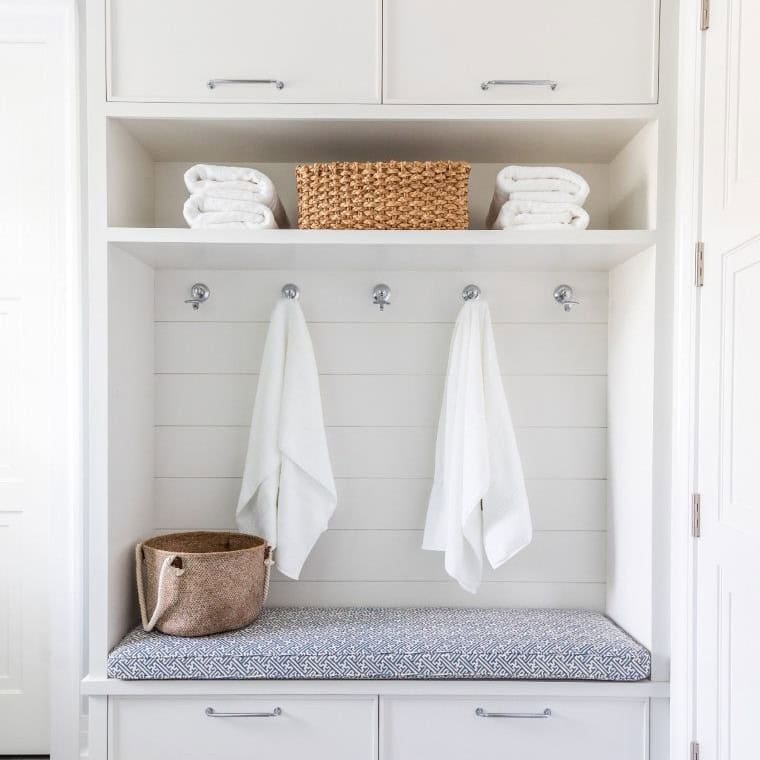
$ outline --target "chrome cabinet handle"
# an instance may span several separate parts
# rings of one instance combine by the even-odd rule
[[[276,79],[237,79],[217,78],[208,80],[207,85],[208,88],[214,90],[218,85],[235,84],[273,84],[279,90],[283,89],[285,85],[283,81]]]
[[[491,87],[496,85],[515,86],[548,86],[553,92],[558,86],[558,82],[553,80],[489,80],[481,82],[480,86],[483,91],[487,90]]]
[[[509,713],[489,712],[481,707],[477,707],[474,714],[478,717],[487,718],[505,718],[528,719],[542,719],[549,718],[552,714],[551,710],[547,707],[543,712],[537,713]]]
[[[276,707],[270,712],[217,712],[211,707],[207,707],[205,710],[205,715],[214,718],[267,718],[278,717],[282,715],[282,710],[280,707]]]

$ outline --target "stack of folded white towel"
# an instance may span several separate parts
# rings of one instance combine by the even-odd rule
[[[493,198],[486,223],[489,229],[547,230],[552,229],[585,229],[589,223],[589,216],[583,205],[589,193],[589,185],[580,175],[567,169],[558,167],[508,166],[498,172]]]
[[[273,183],[265,174],[252,168],[198,164],[190,168],[184,175],[185,184],[191,194],[183,208],[184,217],[191,228],[225,228],[268,229],[289,227],[288,220]]]

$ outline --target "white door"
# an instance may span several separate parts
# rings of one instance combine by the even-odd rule
[[[380,100],[380,0],[159,0],[109,0],[109,99],[127,100],[289,103],[372,103]],[[220,82],[210,90],[209,80],[240,80]]]
[[[53,281],[60,269],[61,210],[69,187],[63,186],[61,167],[65,131],[60,103],[63,29],[45,4],[0,2],[0,160],[3,175],[0,184],[0,755],[48,753],[49,645],[49,512],[52,501],[65,505],[64,495],[51,493],[52,469],[66,454],[52,449],[58,412],[51,400],[62,382],[60,367],[54,363],[57,307]]]
[[[705,63],[702,237],[705,245],[704,286],[701,293],[700,384],[698,487],[701,493],[702,534],[697,543],[698,592],[697,607],[697,739],[701,744],[701,756],[713,760],[753,760],[760,755],[756,726],[760,712],[760,516],[760,138],[760,2],[713,2],[710,28],[705,34]]]
[[[515,103],[520,104],[644,103],[657,101],[659,0],[406,0],[384,0],[384,103],[481,104]],[[546,83],[557,82],[554,90]]]

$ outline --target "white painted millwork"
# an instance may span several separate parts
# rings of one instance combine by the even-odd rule
[[[432,484],[430,479],[345,478],[336,480],[339,504],[331,521],[331,528],[345,530],[420,530],[424,524],[427,501]],[[158,531],[171,531],[181,527],[187,529],[234,528],[234,513],[240,486],[239,478],[156,478],[155,485],[156,510],[154,528]],[[527,488],[531,506],[533,523],[536,530],[599,531],[605,528],[606,503],[605,482],[601,480],[527,480]]]
[[[335,477],[342,478],[430,478],[433,474],[433,452],[436,433],[435,428],[411,427],[327,427],[327,436]],[[156,477],[238,477],[244,462],[248,432],[247,428],[214,426],[157,427],[155,469]],[[526,478],[571,478],[602,479],[606,476],[605,459],[606,429],[528,428],[516,431]]]
[[[119,123],[159,162],[189,162],[213,146],[214,162],[253,162],[261,164],[340,160],[436,160],[444,156],[462,158],[474,163],[501,163],[518,160],[529,163],[609,162],[647,125],[658,117],[657,104],[617,105],[407,105],[361,104],[155,103],[111,101],[100,105],[104,116]]]
[[[648,103],[657,101],[659,3],[594,0],[581,11],[559,0],[535,5],[511,1],[497,4],[476,0],[465,14],[455,2],[351,0],[262,5],[235,0],[189,8],[178,0],[162,3],[160,12],[147,0],[108,0],[109,98],[130,101],[241,103],[379,103],[381,75],[384,103],[480,104],[527,103]],[[480,83],[490,80],[557,80],[558,86],[493,85],[483,90]],[[218,78],[266,81],[259,83],[225,83],[209,89],[206,82]]]
[[[439,698],[429,697],[382,697],[380,704],[380,760],[460,760],[464,758],[493,757],[500,753],[505,757],[542,758],[562,757],[582,760],[646,760],[648,753],[648,700],[563,699],[550,696],[526,698],[480,696]]]
[[[259,231],[140,228],[111,228],[107,233],[114,246],[132,254],[156,269],[199,269],[209,267],[232,270],[279,270],[285,262],[298,271],[318,270],[365,271],[389,270],[426,271],[451,271],[474,270],[498,272],[509,271],[607,271],[652,245],[656,236],[651,230],[604,230],[528,232],[512,231],[339,231],[317,230],[265,230]]]
[[[502,4],[380,0],[255,5],[229,0],[188,11],[185,4],[95,0],[86,4],[88,39],[90,481],[89,674],[82,688],[90,697],[90,760],[261,755],[366,758],[568,757],[572,760],[668,760],[668,502],[661,497],[669,443],[666,415],[671,250],[672,128],[675,1]],[[105,678],[106,653],[136,620],[129,548],[137,539],[166,530],[231,528],[268,315],[283,283],[297,282],[314,344],[340,505],[297,582],[273,576],[271,603],[294,605],[582,606],[609,613],[653,649],[654,681],[638,683],[522,682],[128,682]],[[467,595],[446,577],[439,559],[420,550],[449,340],[464,284],[479,283],[490,303],[501,368],[516,424],[536,531],[531,547],[487,578],[479,595]],[[473,164],[470,192],[471,230],[458,232],[352,231],[195,231],[184,229],[182,172],[195,161],[257,165],[272,175],[295,223],[294,165],[301,161],[393,159],[463,159]],[[481,229],[497,168],[508,163],[556,164],[576,169],[591,181],[592,229],[578,234],[501,235]],[[205,707],[284,711],[276,718],[206,718]],[[479,87],[482,79],[557,79],[559,87]],[[550,296],[560,281],[573,285],[582,305],[565,314]],[[204,86],[208,77],[281,78],[285,85]],[[478,718],[475,707],[497,712],[552,709],[548,719]],[[389,282],[394,303],[381,314],[368,300],[374,283]],[[198,280],[211,287],[211,298],[195,313],[183,301]],[[266,65],[267,73],[239,70],[252,63]],[[658,70],[659,36],[668,70]]]
[[[218,757],[227,760],[247,760],[252,757],[285,758],[311,757],[315,760],[374,760],[377,755],[377,698],[372,696],[308,698],[274,693],[268,697],[114,698],[109,701],[109,759],[114,760],[164,760],[168,757],[180,757],[184,760],[205,760]],[[221,716],[211,717],[205,713],[208,708]]]
[[[444,374],[451,325],[418,323],[412,325],[345,323],[320,323],[309,326],[323,374]],[[495,324],[495,337],[500,363],[509,374],[553,374],[557,368],[563,368],[560,374],[579,375],[606,374],[606,324]],[[254,373],[258,371],[266,333],[266,323],[202,322],[167,322],[155,324],[156,372],[179,372]]]
[[[110,503],[108,526],[109,546],[107,579],[112,597],[126,600],[109,619],[108,642],[116,642],[132,621],[132,609],[136,598],[133,563],[135,535],[140,534],[152,511],[153,489],[149,476],[154,466],[152,376],[154,350],[146,335],[151,330],[153,321],[153,271],[131,257],[112,257],[109,263],[109,279],[113,286],[108,315],[108,370],[111,380],[109,388],[109,467],[108,471]]]
[[[657,61],[659,6],[658,0],[587,0],[580,5],[559,0],[538,2],[473,0],[464,8],[457,0],[384,0],[384,103],[521,103],[640,103],[657,101]],[[544,80],[557,82],[556,90],[544,85],[493,85],[483,91],[481,83],[491,80]]]
[[[292,103],[372,103],[380,100],[380,0],[291,0],[286,3],[254,3],[243,0],[188,4],[182,0],[164,0],[158,5],[150,0],[108,0],[109,52],[109,97],[124,100]],[[282,89],[272,83],[248,84],[220,84],[211,90],[206,82],[218,78],[241,80],[280,80]]]
[[[68,300],[67,247],[70,233],[65,216],[70,201],[60,183],[71,181],[69,115],[62,97],[69,93],[64,62],[66,41],[62,9],[49,6],[36,9],[5,3],[0,4],[0,67],[5,74],[0,92],[0,156],[5,180],[0,185],[0,455],[0,755],[48,754],[49,750],[50,648],[51,508],[71,509],[70,494],[55,491],[69,473],[67,468],[77,452],[63,450],[70,376],[66,327]],[[70,673],[69,663],[61,661],[61,670]],[[62,588],[70,589],[62,576]]]
[[[701,495],[701,535],[697,540],[697,728],[695,739],[700,743],[701,757],[721,760],[757,755],[757,714],[760,704],[757,688],[760,672],[756,649],[760,612],[760,513],[757,430],[760,425],[760,354],[758,347],[760,268],[760,223],[756,200],[760,191],[760,151],[757,140],[760,123],[757,90],[760,85],[760,55],[751,41],[760,33],[760,9],[755,2],[713,3],[705,50],[704,135],[702,203],[702,238],[704,242],[704,284],[700,292],[699,463],[698,490]]]
[[[667,699],[671,686],[666,682],[642,681],[629,683],[590,681],[500,681],[438,680],[432,681],[396,680],[205,680],[201,683],[191,680],[126,681],[88,675],[81,681],[82,693],[87,696],[130,697],[157,697],[240,696],[270,699],[273,694],[303,696],[379,696],[484,697],[500,699],[533,697],[548,698],[575,697],[585,699]]]
[[[655,521],[651,504],[654,422],[653,416],[655,315],[654,303],[655,283],[655,253],[653,249],[642,253],[615,269],[610,276],[610,302],[608,348],[609,375],[608,410],[608,520],[614,528],[608,534],[607,613],[647,647],[652,647],[652,532]]]

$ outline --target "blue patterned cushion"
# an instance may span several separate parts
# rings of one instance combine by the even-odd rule
[[[135,629],[109,654],[108,677],[122,679],[573,679],[630,682],[650,677],[650,653],[602,614],[580,609],[340,608],[267,608],[251,626],[232,632],[200,638],[181,638]]]

